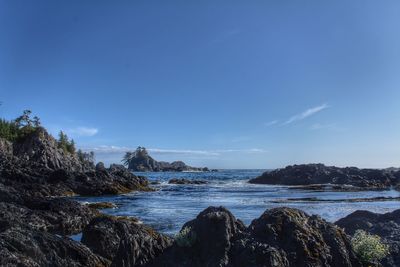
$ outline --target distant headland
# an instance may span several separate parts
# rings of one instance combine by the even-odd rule
[[[183,161],[175,161],[171,163],[162,161],[157,161],[150,156],[146,148],[139,146],[135,151],[131,152],[126,152],[126,153],[122,161],[127,168],[132,171],[143,172],[155,172],[176,171],[174,172],[195,171],[206,172],[211,171],[206,167],[194,167],[186,165]]]

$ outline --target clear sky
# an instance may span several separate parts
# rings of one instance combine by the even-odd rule
[[[296,163],[318,162],[342,166],[377,167],[400,166],[400,1],[394,1],[195,1],[40,1],[0,0],[0,101],[0,116],[13,119],[25,109],[31,109],[54,134],[63,128],[82,148],[94,150],[98,159],[107,163],[120,161],[122,153],[139,145],[149,148],[156,159],[172,161],[180,159],[190,164],[215,168],[274,168]]]

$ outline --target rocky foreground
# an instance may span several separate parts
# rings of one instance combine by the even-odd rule
[[[317,191],[326,187],[322,186],[328,184],[334,185],[329,187],[330,190],[382,190],[392,188],[400,189],[400,170],[391,168],[387,169],[361,169],[354,167],[341,168],[332,166],[326,166],[322,164],[304,164],[302,165],[298,165],[288,166],[284,168],[265,172],[260,176],[249,181],[250,183],[257,184],[292,185],[300,186],[313,185],[317,185]]]
[[[134,218],[109,216],[95,209],[96,205],[85,205],[61,196],[76,195],[97,195],[125,193],[135,190],[151,190],[145,178],[136,176],[121,165],[112,165],[109,169],[100,163],[95,166],[89,162],[83,162],[73,154],[67,154],[57,147],[55,140],[43,129],[39,129],[23,140],[13,144],[0,138],[0,266],[97,266],[120,266],[124,267],[139,266],[188,266],[235,266],[283,267],[362,266],[351,245],[349,235],[357,229],[363,229],[369,232],[379,234],[390,246],[391,255],[382,261],[383,266],[399,266],[400,210],[384,215],[358,211],[339,221],[335,224],[329,223],[317,216],[311,216],[297,209],[281,208],[267,210],[247,227],[224,207],[210,207],[201,212],[196,218],[186,223],[177,236],[171,237],[157,232]],[[81,243],[73,240],[67,236],[82,233]],[[185,183],[185,180],[177,180],[176,183]]]

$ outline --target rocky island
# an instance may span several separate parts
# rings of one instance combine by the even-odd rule
[[[157,161],[150,156],[146,148],[142,147],[138,147],[134,152],[126,152],[123,161],[127,168],[132,171],[143,172],[163,172],[170,171],[181,172],[185,171],[190,172],[206,172],[210,170],[206,167],[202,168],[188,166],[184,162],[180,161],[175,161],[171,163],[162,161]]]
[[[323,185],[327,184],[336,185],[333,189],[346,189],[345,186],[350,186],[347,189],[361,190],[379,190],[388,189],[392,187],[398,188],[400,181],[400,171],[394,168],[384,169],[361,169],[354,167],[341,168],[332,166],[326,166],[322,164],[303,164],[301,165],[294,165],[283,168],[265,172],[260,176],[249,181],[249,183],[258,184],[289,185],[295,185],[299,186],[310,185]]]

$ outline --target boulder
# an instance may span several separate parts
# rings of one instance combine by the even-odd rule
[[[154,262],[152,266],[226,266],[229,262],[229,252],[231,248],[234,237],[245,229],[243,223],[236,219],[228,210],[223,207],[209,207],[203,211],[193,220],[186,223],[176,238],[172,247],[167,250],[163,255]]]
[[[135,218],[126,218],[105,216],[94,218],[83,231],[81,242],[91,249],[95,253],[113,262],[113,266],[140,266],[144,265],[163,252],[164,249],[170,245],[171,241],[166,235],[159,234],[152,229],[139,223]]]

